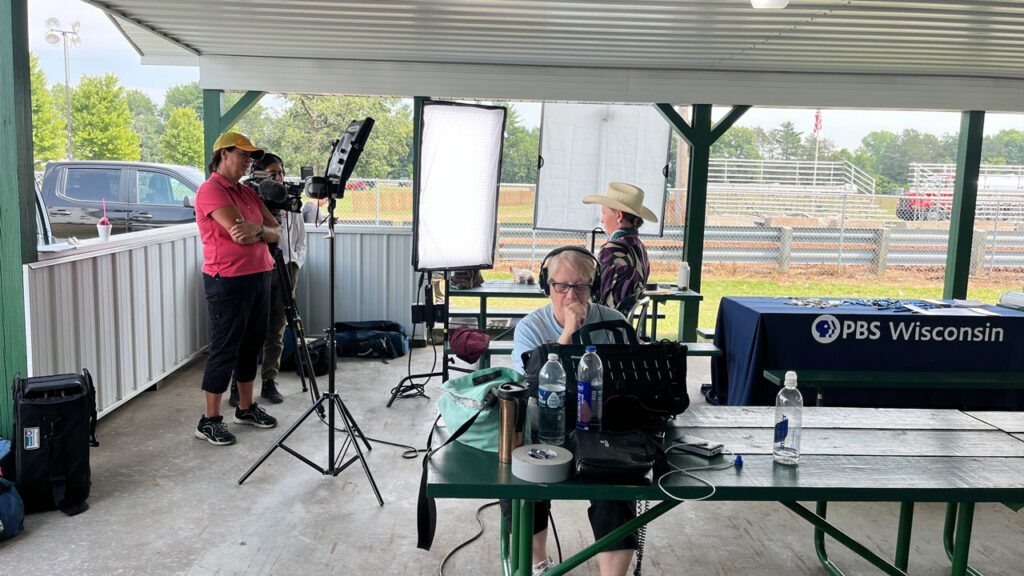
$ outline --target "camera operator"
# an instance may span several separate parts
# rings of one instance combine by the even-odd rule
[[[263,361],[261,369],[262,383],[260,396],[271,403],[281,403],[283,398],[277,387],[276,378],[279,372],[283,346],[283,338],[287,322],[284,303],[286,297],[278,271],[274,269],[271,277],[269,319],[266,337],[263,347]],[[265,186],[257,186],[264,202],[281,226],[281,237],[278,243],[293,289],[296,283],[299,269],[303,264],[306,251],[304,217],[292,209],[281,209],[291,204],[262,196]],[[285,175],[282,158],[274,154],[266,152],[262,158],[253,162],[250,183],[255,186],[264,179],[270,179],[283,184]],[[233,382],[228,404],[235,406],[238,402],[238,388]]]

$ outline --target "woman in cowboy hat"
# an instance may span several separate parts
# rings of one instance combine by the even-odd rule
[[[611,182],[604,195],[589,195],[583,198],[583,204],[602,204],[602,224],[610,239],[601,247],[599,254],[600,289],[596,297],[597,302],[616,308],[625,314],[642,292],[649,276],[650,266],[646,248],[638,237],[638,229],[644,221],[657,222],[656,215],[643,205],[644,191],[637,186],[620,182]]]

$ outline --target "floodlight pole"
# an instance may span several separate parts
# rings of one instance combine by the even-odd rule
[[[54,18],[47,20],[48,32],[46,38],[49,43],[54,44],[59,41],[63,45],[65,74],[66,116],[67,148],[67,160],[73,160],[72,137],[72,124],[70,104],[70,79],[69,56],[69,41],[73,38],[77,47],[80,43],[80,37],[78,33],[78,22],[74,23],[71,30],[65,30],[60,28],[59,21]]]
[[[70,80],[69,63],[69,56],[67,36],[67,32],[61,31],[64,54],[65,74],[66,110],[67,154],[69,160],[73,160],[72,141],[72,123],[70,105],[70,89],[69,84]]]

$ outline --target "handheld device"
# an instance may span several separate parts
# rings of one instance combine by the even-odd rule
[[[697,437],[688,435],[684,435],[679,442],[678,447],[685,451],[707,457],[711,457],[721,453],[724,447],[723,444],[710,441]]]

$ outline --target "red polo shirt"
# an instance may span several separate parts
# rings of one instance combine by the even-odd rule
[[[262,201],[254,190],[248,186],[232,183],[218,173],[214,173],[199,187],[195,201],[195,209],[204,255],[203,273],[213,276],[219,275],[229,277],[239,276],[268,271],[274,267],[266,242],[260,241],[250,245],[240,245],[233,241],[228,230],[219,224],[211,215],[216,209],[233,204],[248,222],[263,223]]]

